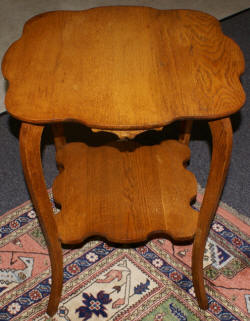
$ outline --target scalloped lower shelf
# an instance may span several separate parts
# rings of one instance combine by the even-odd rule
[[[57,152],[57,161],[64,169],[56,178],[53,185],[53,192],[56,202],[61,204],[61,211],[55,216],[60,240],[67,244],[78,243],[90,236],[99,235],[113,242],[126,243],[143,241],[155,233],[165,233],[176,240],[191,240],[195,234],[199,213],[190,207],[190,202],[196,195],[197,186],[195,176],[182,165],[191,157],[189,147],[175,140],[167,140],[158,145],[150,146],[139,146],[134,142],[117,142],[107,146],[91,147],[83,143],[73,143],[67,144]]]

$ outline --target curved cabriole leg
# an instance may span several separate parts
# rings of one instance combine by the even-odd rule
[[[51,262],[52,274],[52,281],[51,292],[48,305],[47,313],[52,316],[56,313],[58,306],[60,300],[63,280],[63,261],[61,245],[59,241],[51,203],[49,199],[43,174],[40,151],[40,145],[41,137],[44,127],[45,126],[40,126],[23,123],[20,132],[20,150],[24,173],[28,188],[44,234],[47,242]]]
[[[180,124],[180,128],[179,141],[187,145],[188,145],[190,140],[192,127],[193,121],[191,120],[182,120]]]
[[[232,145],[232,130],[230,118],[226,118],[221,120],[210,121],[209,124],[212,135],[213,147],[212,157],[208,179],[204,197],[200,211],[198,224],[193,246],[192,257],[192,272],[194,288],[200,308],[204,309],[208,309],[208,302],[205,291],[203,275],[203,258],[205,246],[211,223],[218,205],[219,200],[224,184],[230,160]]]

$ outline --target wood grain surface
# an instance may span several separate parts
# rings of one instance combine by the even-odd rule
[[[212,156],[209,174],[204,197],[200,209],[199,218],[192,251],[192,274],[194,287],[196,295],[200,308],[205,309],[209,307],[204,284],[203,273],[203,258],[205,251],[205,247],[211,224],[217,208],[222,190],[223,189],[231,157],[233,133],[230,118],[227,118],[219,120],[211,121],[209,123],[213,144]]]
[[[3,73],[10,83],[6,98],[6,108],[14,117],[30,122],[39,123],[75,120],[93,128],[121,130],[130,129],[138,130],[160,127],[176,119],[187,118],[216,118],[226,116],[235,112],[244,104],[245,96],[238,77],[244,71],[244,59],[238,46],[222,33],[219,22],[211,16],[197,11],[185,10],[160,10],[144,7],[103,7],[82,11],[60,11],[41,14],[28,21],[25,26],[22,37],[10,47],[4,58],[2,67]]]
[[[191,200],[196,196],[196,180],[193,174],[185,169],[183,165],[190,157],[190,151],[188,146],[173,140],[167,140],[158,145],[148,146],[139,146],[133,141],[113,143],[109,146],[90,147],[83,143],[72,143],[68,144],[57,152],[57,161],[64,169],[55,180],[53,186],[53,194],[55,199],[61,206],[61,212],[55,216],[60,240],[64,243],[78,243],[89,236],[100,235],[113,242],[126,243],[144,241],[150,235],[157,233],[164,233],[177,240],[189,240],[193,238],[197,226],[198,214],[190,205]]]
[[[232,143],[232,128],[228,116],[240,109],[246,99],[239,77],[244,70],[244,60],[240,49],[234,42],[223,34],[218,21],[209,15],[197,11],[185,10],[160,10],[144,7],[102,7],[83,11],[57,11],[39,15],[26,22],[22,36],[7,51],[2,64],[2,71],[9,83],[6,99],[6,106],[9,113],[23,121],[20,137],[21,155],[26,181],[48,244],[52,268],[52,289],[47,311],[51,317],[57,310],[63,281],[62,254],[60,243],[78,243],[90,236],[100,235],[114,242],[125,243],[138,242],[163,233],[178,241],[195,239],[192,257],[192,272],[195,291],[200,307],[206,310],[208,306],[203,279],[202,261],[209,228],[223,187],[230,158]],[[113,132],[121,138],[131,138],[147,129],[159,129],[177,119],[183,120],[179,141],[167,140],[151,145],[140,145],[138,141],[115,141],[102,146],[93,146],[80,142],[67,144],[61,122],[77,121],[91,128],[93,132],[104,130]],[[196,194],[196,178],[184,166],[190,156],[189,143],[193,119],[208,119],[213,139],[213,151],[211,167],[204,199],[199,214],[189,204]],[[55,144],[60,172],[53,184],[54,199],[62,206],[60,212],[54,216],[47,193],[41,165],[40,144],[44,123],[52,123]]]
[[[39,126],[23,123],[20,132],[20,151],[24,174],[34,207],[35,209],[48,247],[51,265],[52,280],[51,289],[47,310],[47,313],[51,316],[56,313],[60,300],[63,283],[63,255],[55,221],[52,206],[47,191],[46,183],[44,179],[41,159],[40,144],[44,126]]]

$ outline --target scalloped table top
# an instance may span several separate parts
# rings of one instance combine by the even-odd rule
[[[245,96],[239,78],[244,69],[244,59],[238,45],[222,33],[219,23],[214,17],[197,11],[185,10],[160,10],[144,7],[102,7],[83,11],[58,11],[41,14],[29,20],[25,25],[22,36],[8,50],[4,58],[2,66],[3,74],[10,84],[6,96],[6,106],[9,113],[21,120],[34,123],[42,123],[74,120],[96,129],[124,130],[157,128],[178,119],[191,118],[204,118],[211,119],[227,116],[237,111],[244,104]]]

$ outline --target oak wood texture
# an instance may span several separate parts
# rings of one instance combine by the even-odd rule
[[[226,118],[221,120],[210,121],[209,124],[212,135],[213,150],[212,151],[212,157],[208,179],[203,200],[200,211],[198,224],[196,232],[192,252],[192,272],[194,287],[199,306],[203,309],[208,309],[208,302],[205,291],[203,275],[203,259],[206,241],[214,215],[216,211],[221,193],[223,188],[227,172],[229,166],[232,147],[232,128],[230,118]]]
[[[22,123],[19,140],[20,140],[20,151],[24,174],[29,191],[44,235],[47,242],[51,264],[52,279],[51,290],[47,311],[50,316],[54,315],[56,313],[60,299],[63,281],[63,259],[61,245],[58,235],[51,203],[49,199],[43,173],[40,150],[40,142],[44,126],[35,126],[30,124]]]
[[[2,67],[3,73],[10,83],[6,98],[6,109],[15,117],[28,122],[39,123],[75,120],[93,128],[116,130],[127,129],[139,130],[162,127],[176,119],[189,118],[215,118],[227,116],[237,111],[244,103],[245,95],[238,77],[244,71],[244,59],[238,46],[222,33],[219,23],[214,17],[197,11],[185,10],[160,10],[144,7],[102,7],[83,11],[58,11],[38,15],[27,22],[21,38],[10,47],[4,58]]]
[[[207,236],[225,179],[230,157],[232,142],[232,129],[228,116],[237,111],[244,104],[245,96],[239,78],[244,69],[244,59],[239,47],[230,39],[223,34],[217,20],[209,15],[197,11],[183,10],[160,10],[143,7],[104,7],[81,11],[60,11],[41,14],[29,20],[26,24],[21,38],[10,47],[5,56],[2,65],[3,74],[10,81],[6,97],[6,107],[10,114],[23,121],[20,136],[20,148],[25,178],[48,245],[52,269],[52,285],[48,308],[49,316],[55,314],[60,300],[63,278],[63,267],[61,242],[76,243],[92,235],[101,235],[112,241],[127,243],[144,240],[155,233],[165,233],[177,240],[194,240],[192,259],[192,271],[195,290],[200,308],[206,309],[208,305],[203,281],[202,262]],[[118,141],[107,146],[92,147],[82,143],[66,143],[62,122],[75,121],[87,125],[94,131],[105,130],[113,132],[121,138],[132,138],[146,129],[158,129],[177,119],[183,120],[179,141],[164,141],[153,146],[138,146],[135,141]],[[185,162],[191,157],[188,146],[192,125],[192,119],[208,119],[213,139],[213,149],[211,166],[203,203],[199,214],[190,207],[190,202],[196,192],[196,182],[193,174],[185,169]],[[53,185],[55,199],[62,207],[59,214],[54,215],[47,192],[42,170],[40,150],[40,140],[45,123],[51,123],[55,142],[60,172]]]
[[[110,146],[90,147],[83,143],[70,143],[57,152],[57,163],[65,169],[56,178],[53,185],[53,194],[55,199],[61,206],[61,212],[55,216],[60,240],[67,244],[80,242],[90,236],[99,235],[113,242],[126,243],[137,242],[146,240],[148,236],[157,232],[165,233],[177,240],[189,240],[193,238],[197,226],[198,214],[190,205],[191,200],[195,198],[197,189],[196,180],[193,174],[185,169],[183,165],[190,157],[189,147],[176,141],[169,140],[153,146],[139,146],[134,142],[117,142]]]

